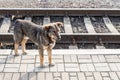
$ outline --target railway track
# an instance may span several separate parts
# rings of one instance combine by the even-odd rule
[[[64,28],[60,29],[62,30],[61,34],[62,38],[61,41],[58,41],[56,47],[54,48],[62,49],[77,48],[75,49],[94,48],[110,48],[109,46],[115,47],[115,48],[119,48],[120,38],[120,10],[118,9],[78,9],[38,9],[27,8],[23,9],[15,8],[11,9],[7,8],[9,9],[0,9],[0,42],[3,43],[13,43],[13,26],[15,19],[19,18],[22,19],[28,20],[40,25],[41,26],[48,23],[60,21],[64,23]],[[28,43],[31,43],[31,41],[28,41]],[[117,44],[117,47],[116,46]]]

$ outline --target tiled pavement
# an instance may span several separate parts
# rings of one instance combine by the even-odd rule
[[[49,67],[48,64],[48,57],[45,52],[45,68],[40,68],[39,61],[38,51],[36,50],[28,50],[28,55],[22,55],[15,57],[12,50],[0,50],[0,80],[120,80],[120,51],[118,50],[106,50],[101,49],[101,52],[105,52],[108,54],[98,54],[96,53],[100,53],[99,50],[88,50],[90,54],[87,54],[87,49],[85,50],[81,50],[81,52],[80,54],[80,50],[72,50],[71,52],[66,50],[53,50],[53,61],[55,64],[55,66],[53,67]],[[109,51],[110,53],[109,55],[108,53]],[[58,52],[59,54],[55,53]],[[60,53],[61,51],[61,55]],[[114,54],[111,54],[112,53]],[[118,54],[115,54],[116,53]]]

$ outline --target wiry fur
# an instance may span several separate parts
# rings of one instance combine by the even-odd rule
[[[52,23],[42,26],[37,25],[31,22],[25,20],[21,20],[19,19],[17,20],[16,21],[14,27],[14,41],[15,45],[14,43],[15,49],[15,55],[18,55],[18,47],[20,43],[22,46],[22,50],[24,54],[26,54],[25,50],[26,50],[25,44],[27,41],[29,39],[34,42],[34,43],[38,45],[39,52],[40,58],[40,62],[41,66],[43,66],[44,54],[43,55],[44,49],[47,49],[49,61],[49,65],[52,65],[52,49],[55,45],[57,39],[60,38],[60,27],[61,27],[64,25],[60,22]]]

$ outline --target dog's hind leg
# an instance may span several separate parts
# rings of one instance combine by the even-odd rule
[[[48,55],[49,65],[50,67],[55,65],[52,63],[52,49],[50,48],[47,49]]]
[[[14,42],[16,43],[14,44],[15,52],[15,56],[18,56],[18,49],[19,43]]]
[[[21,43],[22,49],[23,54],[27,54],[26,51],[26,45],[27,39],[23,39]]]
[[[19,45],[23,39],[22,34],[18,34],[18,32],[14,32],[17,34],[14,34],[14,46],[15,56],[16,56],[20,55],[18,53],[18,49]]]

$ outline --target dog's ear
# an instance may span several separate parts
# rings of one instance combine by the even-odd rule
[[[47,26],[44,26],[44,30],[48,31],[49,27],[50,26],[45,25]]]
[[[56,22],[56,23],[59,27],[63,27],[63,23],[61,22]]]
[[[44,30],[48,31],[49,30],[51,26],[49,25],[45,25],[44,28]]]

